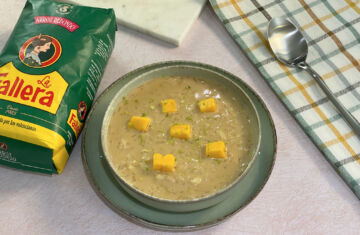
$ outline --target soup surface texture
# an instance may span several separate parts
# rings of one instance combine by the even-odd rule
[[[245,108],[236,93],[219,84],[206,81],[200,78],[180,77],[161,77],[144,83],[127,94],[117,106],[110,121],[107,137],[107,144],[110,155],[110,162],[117,174],[129,184],[148,195],[169,200],[188,200],[203,197],[215,193],[232,183],[246,168],[252,157],[250,151],[254,144],[251,140],[253,122],[249,118]],[[152,160],[154,153],[167,154],[173,154],[177,160],[174,172],[153,171]],[[221,141],[225,142],[227,150],[227,159],[208,158],[205,154],[205,147],[208,142]],[[189,140],[170,138],[170,127],[175,124],[190,124],[192,128],[192,134]],[[151,123],[147,132],[140,132],[127,126],[132,115],[139,116],[145,116],[151,118]],[[201,113],[197,102],[210,97],[216,98],[217,112]],[[177,104],[177,112],[168,114],[162,113],[161,100],[174,99]]]

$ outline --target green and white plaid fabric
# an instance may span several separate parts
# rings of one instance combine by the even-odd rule
[[[259,71],[291,113],[336,170],[360,199],[360,140],[354,133],[332,105],[313,79],[305,72],[284,66],[274,59],[268,46],[266,33],[268,21],[274,17],[285,17],[295,24],[304,34],[309,44],[309,53],[307,61],[314,70],[318,72],[335,95],[340,101],[359,121],[360,118],[360,0],[292,0],[210,0],[214,10],[229,32]]]

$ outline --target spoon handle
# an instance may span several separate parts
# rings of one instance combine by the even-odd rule
[[[351,127],[357,136],[360,136],[360,126],[358,122],[346,109],[337,99],[328,87],[323,80],[307,63],[303,62],[300,63],[296,65],[300,68],[301,68],[307,72],[312,76],[329,99],[338,110],[341,114],[342,116]]]

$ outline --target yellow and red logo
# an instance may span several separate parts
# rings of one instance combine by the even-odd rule
[[[72,108],[68,118],[67,123],[71,128],[74,132],[77,138],[80,133],[82,129],[83,125],[83,123],[81,123],[78,117],[78,111]]]
[[[9,101],[29,106],[54,114],[57,112],[68,86],[68,84],[59,73],[55,71],[51,73],[42,75],[33,75],[20,72],[11,62],[0,68],[0,99]]]
[[[43,68],[49,66],[53,64],[60,58],[62,51],[61,45],[58,40],[53,37],[46,35],[42,35],[40,34],[29,39],[24,43],[19,52],[19,57],[22,62],[26,65],[30,67],[37,68]]]

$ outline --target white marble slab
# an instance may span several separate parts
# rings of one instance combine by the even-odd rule
[[[179,46],[185,37],[194,21],[197,19],[206,0],[62,0],[65,1],[72,2],[77,4],[97,7],[110,8],[114,8],[117,20],[121,24],[137,30],[176,45]]]

